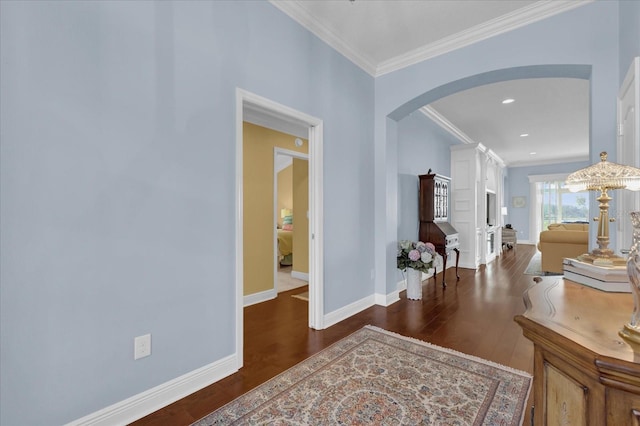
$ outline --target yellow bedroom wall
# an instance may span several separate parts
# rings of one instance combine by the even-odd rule
[[[309,254],[308,225],[309,223],[307,214],[308,210],[308,161],[294,158],[292,167],[293,167],[293,248],[293,260],[292,271],[307,274],[309,270]]]
[[[244,285],[243,294],[248,295],[269,290],[274,288],[274,206],[274,146],[303,153],[308,153],[308,143],[306,139],[301,147],[296,147],[294,142],[296,137],[246,122],[243,122],[243,229]]]
[[[293,209],[293,201],[292,203],[293,195],[292,188],[293,166],[291,165],[278,172],[278,190],[277,199],[278,205],[276,211],[278,215],[277,219],[279,227],[282,227],[282,223],[283,219],[279,212],[283,209]]]

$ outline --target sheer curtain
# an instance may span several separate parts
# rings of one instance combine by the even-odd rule
[[[539,241],[539,235],[541,231],[545,230],[550,223],[559,223],[565,221],[585,221],[588,216],[588,196],[583,193],[571,193],[563,186],[568,174],[555,174],[551,175],[529,175],[531,200],[530,207],[530,240]]]
[[[540,215],[541,229],[546,229],[550,223],[559,223],[563,222],[564,210],[569,206],[570,200],[563,196],[569,192],[564,186],[564,181],[546,181],[544,182],[537,182],[536,185],[541,195],[542,200],[541,204]]]
[[[531,234],[530,239],[534,241],[537,247],[539,240],[539,233],[543,230],[542,219],[542,208],[543,196],[542,185],[538,182],[531,182],[531,188],[532,200],[530,204],[530,209],[531,227],[530,225]]]

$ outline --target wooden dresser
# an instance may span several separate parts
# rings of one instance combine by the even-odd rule
[[[624,293],[607,293],[577,284],[559,277],[545,277],[534,283],[525,294],[526,313],[515,317],[515,321],[522,327],[523,334],[534,343],[534,425],[640,425],[640,347],[633,347],[618,335],[618,331],[629,321],[633,306],[632,295]]]

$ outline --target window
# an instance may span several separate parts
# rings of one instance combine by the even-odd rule
[[[584,192],[572,193],[565,186],[565,181],[544,181],[542,182],[536,182],[536,191],[539,195],[541,201],[540,216],[541,230],[547,229],[547,226],[552,223],[571,222],[588,222],[588,193]]]
[[[531,200],[530,215],[530,238],[537,240],[541,231],[545,230],[550,223],[571,222],[589,222],[589,192],[571,193],[564,185],[568,174],[552,174],[550,175],[529,175]]]

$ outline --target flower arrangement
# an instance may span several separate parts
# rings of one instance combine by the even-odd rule
[[[429,269],[433,267],[434,257],[436,253],[433,243],[415,242],[408,240],[402,240],[398,242],[397,267],[403,271],[407,268],[411,268],[423,272],[427,273]]]

